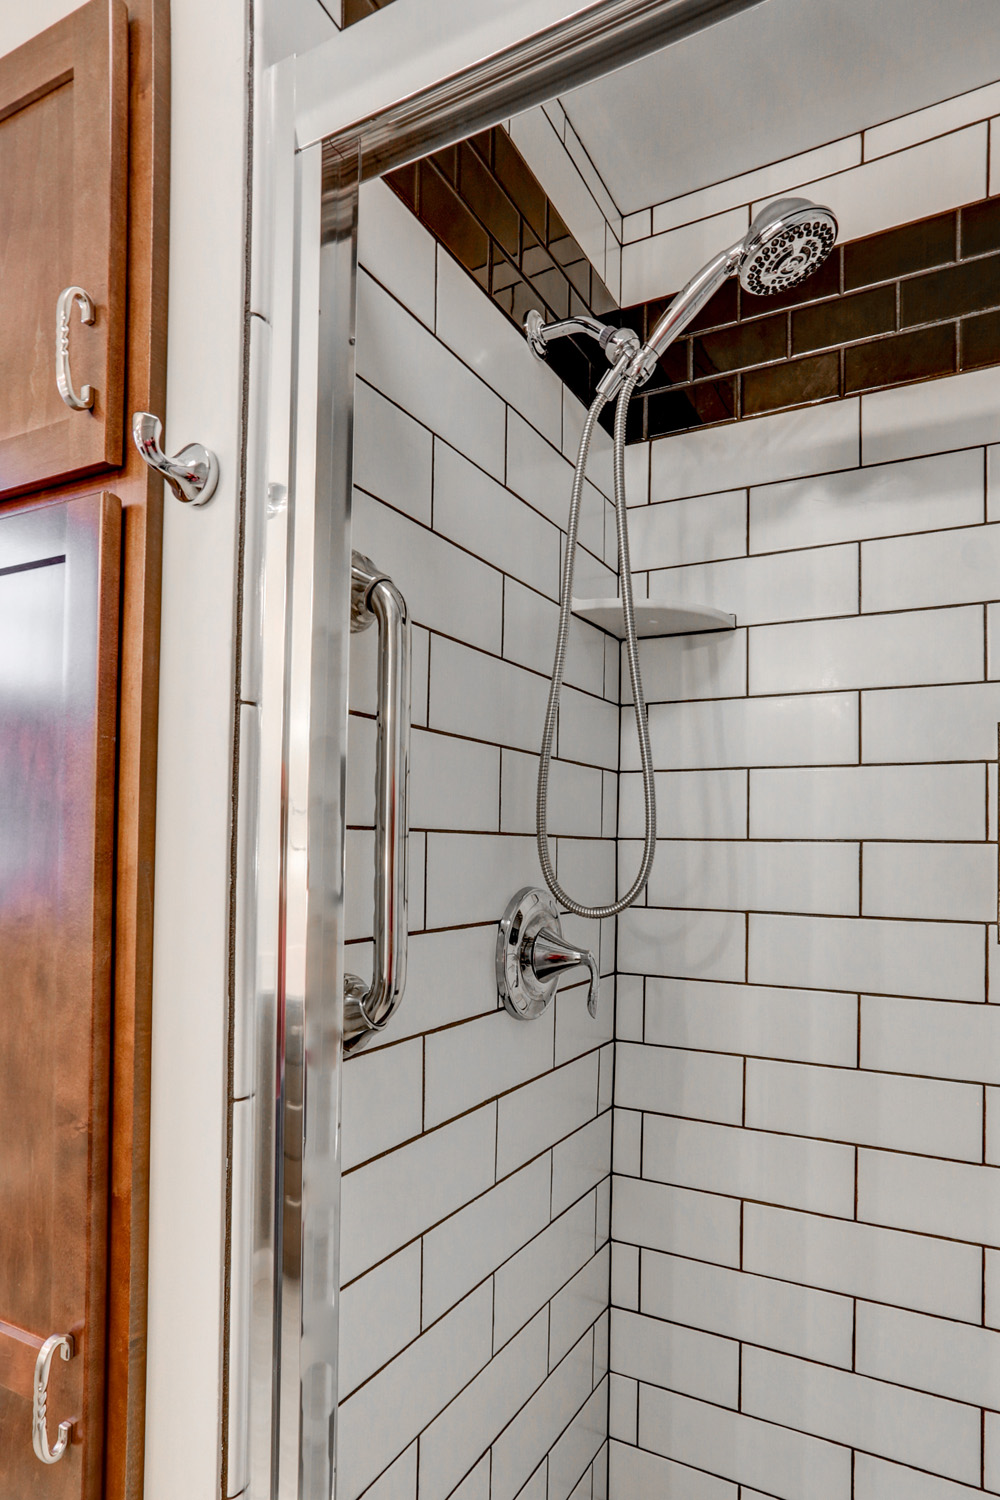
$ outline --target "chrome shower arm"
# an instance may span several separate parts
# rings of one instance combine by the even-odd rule
[[[675,295],[655,326],[647,342],[637,353],[632,363],[630,372],[638,375],[638,384],[642,385],[648,380],[662,354],[710,299],[724,282],[738,270],[745,243],[741,240],[714,257]]]
[[[557,338],[580,333],[588,335],[598,342],[612,365],[616,364],[623,353],[635,354],[639,350],[640,340],[633,330],[606,324],[588,314],[581,313],[550,324],[545,324],[542,314],[535,309],[526,314],[524,329],[529,345],[536,356],[542,359],[546,357],[548,343]]]

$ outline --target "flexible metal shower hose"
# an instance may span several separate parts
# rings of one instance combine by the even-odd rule
[[[617,901],[601,906],[586,906],[568,895],[558,882],[549,853],[547,827],[547,800],[552,747],[560,699],[571,615],[575,555],[586,467],[593,430],[607,397],[599,394],[589,409],[582,432],[572,490],[562,580],[557,641],[541,745],[536,804],[538,854],[545,881],[556,900],[570,912],[582,917],[598,919],[617,915],[634,902],[646,884],[653,863],[656,838],[655,790],[648,728],[639,667],[628,538],[624,465],[625,427],[628,405],[639,376],[627,377],[618,395],[614,432],[614,492],[621,593],[632,694],[642,770],[645,816],[644,852],[638,873],[627,893]]]

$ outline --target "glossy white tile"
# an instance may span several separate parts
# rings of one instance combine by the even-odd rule
[[[662,841],[648,884],[648,902],[651,906],[713,908],[832,914],[857,914],[859,902],[859,861],[857,844],[759,841],[693,841],[673,840]]]
[[[624,305],[629,306],[679,290],[720,247],[733,243],[745,234],[750,221],[748,210],[743,206],[685,224],[681,227],[622,246],[622,297]]]
[[[628,1496],[635,1500],[660,1500],[667,1494],[674,1500],[737,1500],[739,1492],[735,1484],[699,1470],[663,1458],[633,1445],[636,1438],[631,1437],[626,1441],[612,1441],[610,1445],[610,1493],[616,1496]]]
[[[985,965],[982,928],[971,924],[790,916],[753,913],[749,919],[747,978],[756,983],[904,994],[954,1000],[984,999]]]
[[[1000,1333],[894,1308],[859,1302],[857,1311],[856,1370],[882,1380],[985,1407],[1000,1408]]]
[[[865,160],[903,149],[916,143],[932,139],[977,121],[986,119],[1000,107],[1000,82],[965,92],[945,101],[901,116],[865,131],[864,140]]]
[[[648,704],[702,698],[730,698],[744,695],[746,691],[746,633],[742,628],[674,637],[645,639],[639,647],[644,696]],[[631,705],[632,699],[629,677],[626,669],[621,678],[622,703]]]
[[[872,842],[864,846],[863,913],[870,916],[912,917],[934,920],[946,919],[990,921],[997,912],[997,864],[995,848],[985,844],[900,844]]]
[[[858,1216],[876,1224],[1000,1247],[1000,1170],[993,1167],[931,1160],[922,1157],[860,1150],[858,1162]]]
[[[430,927],[498,920],[511,897],[520,886],[542,884],[534,840],[527,837],[469,834],[429,833],[428,837],[427,866],[427,920]]]
[[[861,1066],[887,1071],[1000,1084],[1000,1007],[902,999],[894,997],[862,995],[861,1000]]]
[[[849,1450],[768,1421],[760,1421],[715,1405],[643,1385],[640,1389],[639,1442],[642,1447],[733,1480],[767,1487],[767,1492],[784,1500],[847,1500],[851,1492],[851,1462]]]
[[[436,249],[434,238],[385,182],[374,180],[363,184],[360,192],[358,212],[358,264],[372,277],[391,293],[408,312],[416,316],[429,329],[433,329],[435,313],[435,271]]]
[[[467,1472],[544,1379],[546,1372],[547,1330],[544,1314],[538,1314],[423,1432],[420,1444],[419,1493],[440,1500],[452,1494],[457,1481]]]
[[[710,1400],[716,1404],[735,1408],[738,1403],[739,1373],[739,1345],[736,1341],[614,1307],[611,1314],[611,1361],[615,1371],[639,1381]]]
[[[862,396],[862,462],[869,464],[1000,441],[1000,368],[992,367],[940,379],[876,392]]]
[[[372,557],[378,567],[390,574],[405,598],[413,622],[458,637],[484,649],[499,652],[501,641],[502,609],[502,578],[496,571],[414,521],[358,491],[352,519],[352,543],[355,548]],[[441,577],[449,578],[448,589],[440,588]]]
[[[597,1106],[598,1056],[591,1054],[549,1073],[503,1097],[498,1106],[497,1173],[502,1178],[594,1118]]]
[[[671,567],[745,555],[747,548],[747,492],[741,489],[646,506],[632,514],[629,521],[631,561],[635,571]]]
[[[426,1327],[549,1224],[550,1170],[548,1159],[540,1158],[470,1203],[423,1236],[422,1323]]]
[[[964,1482],[976,1482],[980,1465],[980,1412],[973,1408],[893,1386],[848,1372],[749,1347],[744,1350],[742,1381],[743,1409],[759,1417],[890,1458],[895,1458]]]
[[[446,443],[436,441],[434,464],[434,528],[463,548],[554,599],[558,598],[560,563],[560,530],[551,522],[524,505],[513,493]],[[435,580],[440,589],[443,579]]]
[[[747,832],[747,772],[741,769],[717,769],[704,771],[658,772],[655,776],[657,803],[657,831],[660,838],[712,839],[745,837]],[[636,772],[624,772],[619,778],[619,838],[641,838],[644,827],[641,776]],[[639,855],[635,854],[630,867],[637,866]]]
[[[489,1187],[495,1178],[496,1107],[491,1105],[343,1176],[341,1202],[341,1277],[345,1284]]]
[[[977,1323],[982,1313],[982,1269],[980,1249],[948,1238],[934,1238],[926,1233],[907,1233],[862,1223],[748,1203],[744,1212],[744,1269],[786,1281]]]
[[[983,474],[980,454],[972,448],[960,452],[837,472],[751,489],[749,507],[749,550],[753,553],[824,545],[862,539],[976,524],[983,519]]]
[[[998,594],[997,572],[1000,561],[1000,524],[981,525],[863,543],[861,548],[862,568],[862,610],[870,611],[933,607],[994,599]]]
[[[705,493],[705,475],[710,475],[720,491],[851,467],[859,462],[859,404],[854,398],[675,435],[651,443],[650,497],[654,502]],[[881,454],[865,459],[875,462]]]
[[[654,765],[659,769],[826,764],[856,761],[858,749],[858,702],[856,694],[837,693],[803,694],[792,696],[718,700],[680,704],[652,704],[648,710]],[[622,760],[632,770],[632,755],[627,762]]]
[[[589,1124],[569,1135],[552,1149],[551,1209],[554,1218],[609,1177],[611,1161],[612,1118],[610,1110],[606,1110]]]
[[[996,731],[1000,713],[1000,686],[980,682],[962,686],[903,689],[864,693],[862,700],[862,758],[870,762],[994,760],[997,752]]]
[[[484,1287],[475,1292],[340,1406],[338,1442],[338,1482],[344,1496],[355,1497],[386,1467],[490,1358],[490,1288]]]
[[[849,1146],[721,1125],[649,1115],[644,1120],[643,1173],[649,1180],[845,1217],[854,1215],[854,1150]]]
[[[380,1155],[421,1132],[423,1103],[423,1056],[420,1041],[411,1041],[354,1056],[343,1068],[341,1102],[341,1167],[346,1171],[362,1162]]]
[[[440,246],[437,253],[437,336],[503,400],[531,413],[533,424],[551,440],[558,442],[561,424],[561,383],[552,368],[526,355],[524,338],[458,262]],[[463,451],[467,451],[467,437],[456,444]]]
[[[829,172],[836,172],[858,164],[861,159],[861,136],[855,133],[810,151],[800,153],[658,205],[653,210],[654,231],[658,233],[726,208],[760,199],[783,196],[801,182]]]
[[[429,1128],[448,1118],[455,1116],[544,1072],[553,1066],[554,1016],[551,1008],[529,1025],[508,1015],[505,1010],[429,1035],[425,1042],[425,1128]]]
[[[739,626],[857,614],[858,602],[857,549],[852,544],[790,553],[781,552],[651,571],[649,577],[650,595],[677,605],[707,604],[735,615]]]
[[[853,1066],[857,1058],[858,1001],[855,995],[689,980],[650,978],[646,980],[646,1043],[847,1066]]]
[[[751,693],[799,693],[824,690],[970,681],[983,676],[983,622],[980,608],[969,607],[900,613],[762,627],[749,631],[749,684]]]
[[[502,477],[504,465],[505,406],[500,397],[363,271],[358,277],[357,366],[358,375],[430,429],[452,442],[494,475]]]
[[[590,1194],[572,1206],[498,1269],[494,1278],[494,1350],[499,1349],[591,1259],[595,1252],[594,1220],[595,1208],[594,1196]]]
[[[894,1462],[888,1462],[869,1454],[856,1453],[854,1500],[971,1500],[983,1491],[957,1484]]]
[[[750,774],[750,835],[755,838],[800,839],[857,839],[976,840],[985,832],[985,778],[980,765],[921,765],[899,766],[866,766],[753,770]]]
[[[645,1250],[642,1254],[641,1312],[649,1317],[687,1325],[727,1337],[850,1369],[852,1362],[854,1308],[851,1298],[702,1262]]]
[[[841,239],[848,241],[950,209],[984,195],[986,188],[986,126],[984,122],[942,136],[801,186],[797,194],[816,202],[831,204],[837,216]],[[763,204],[753,204],[754,213]]]
[[[616,1241],[734,1266],[739,1263],[740,1209],[736,1199],[704,1191],[692,1191],[651,1181],[618,1176],[613,1179],[613,1234]]]
[[[737,1124],[741,1122],[743,1095],[743,1059],[733,1056],[685,1051],[675,1047],[657,1047],[618,1041],[616,1048],[615,1103],[625,1108]]]
[[[401,408],[385,398],[373,387],[360,379],[356,385],[354,431],[354,482],[358,487],[426,526],[431,524],[432,435]]]
[[[553,1297],[550,1307],[549,1366],[553,1369],[579,1340],[607,1311],[609,1303],[609,1282],[611,1247],[606,1245]]]
[[[342,1400],[419,1335],[421,1327],[421,1248],[419,1242],[414,1242],[345,1288],[341,1295],[338,1355],[339,1392]]]
[[[744,978],[746,961],[746,917],[741,913],[645,909],[634,906],[619,917],[619,967],[626,972],[645,974],[669,973],[677,977],[685,977],[730,980]]]
[[[869,1072],[850,1068],[835,1068],[752,1059],[747,1062],[745,1124],[750,1127],[928,1155],[978,1161],[982,1152],[982,1091],[974,1085]]]

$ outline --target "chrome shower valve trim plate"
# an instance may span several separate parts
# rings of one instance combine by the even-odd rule
[[[588,1009],[591,1016],[596,1016],[599,981],[599,969],[593,954],[570,943],[562,936],[558,907],[553,897],[544,889],[527,887],[517,892],[510,902],[499,924],[496,949],[496,974],[499,997],[510,1014],[520,1020],[534,1020],[544,1012],[555,994],[560,974],[576,967],[586,967],[589,972]]]

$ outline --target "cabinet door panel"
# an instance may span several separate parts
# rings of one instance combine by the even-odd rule
[[[22,1500],[97,1500],[101,1493],[107,1255],[109,1096],[117,655],[121,510],[115,497],[97,494],[0,518],[0,950],[0,1327],[0,1495]],[[31,1437],[31,1379],[38,1348],[50,1334],[72,1334],[76,1350],[71,1362],[53,1361],[49,1390],[48,1440],[54,1444],[60,1421],[74,1420],[73,1442],[59,1463],[46,1467],[34,1455]]]
[[[124,0],[89,0],[88,4],[0,61],[0,391],[0,497],[121,465],[123,438],[128,74],[127,21]],[[83,288],[94,302],[94,323],[84,326],[77,306],[70,313],[69,350],[74,387],[90,384],[95,393],[92,409],[72,411],[61,398],[56,381],[56,316],[60,292],[74,284]]]

